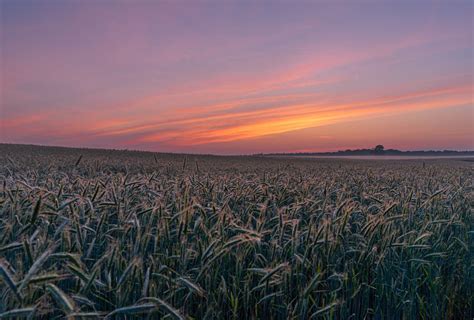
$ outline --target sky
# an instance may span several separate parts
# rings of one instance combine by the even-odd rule
[[[400,1],[249,1],[212,1],[0,0],[0,142],[196,153],[232,154],[327,151],[372,147],[378,144],[404,150],[474,150],[474,71],[473,2],[459,0],[438,2],[426,0]]]

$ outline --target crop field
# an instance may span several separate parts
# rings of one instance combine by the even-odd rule
[[[91,318],[130,319],[472,319],[474,315],[473,225],[473,162],[457,160],[426,160],[378,161],[204,156],[8,145],[0,145],[0,318],[87,319]]]

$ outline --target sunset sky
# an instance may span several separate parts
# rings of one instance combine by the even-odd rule
[[[467,1],[328,1],[169,1],[19,1],[1,0],[0,36],[0,95],[0,142],[199,153],[236,154],[267,152],[320,151],[372,147],[377,144],[405,150],[436,149],[474,150],[474,114],[473,1]]]

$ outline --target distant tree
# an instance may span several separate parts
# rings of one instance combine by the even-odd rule
[[[375,152],[375,154],[383,154],[384,152],[384,146],[382,145],[377,145],[374,150]]]

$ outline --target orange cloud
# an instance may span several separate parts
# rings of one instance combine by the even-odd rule
[[[462,85],[462,86],[439,88],[411,93],[400,96],[392,96],[349,104],[319,104],[311,103],[244,112],[231,113],[207,117],[197,117],[189,119],[173,121],[156,126],[150,125],[143,127],[135,128],[135,131],[144,130],[144,135],[137,141],[144,142],[153,142],[173,139],[173,143],[184,145],[191,145],[233,141],[247,139],[276,134],[340,122],[380,115],[454,106],[472,102],[470,95],[470,85]],[[153,128],[157,129],[160,133],[146,133]],[[225,124],[229,119],[234,120],[230,123]],[[219,128],[219,124],[224,124],[221,128]]]

